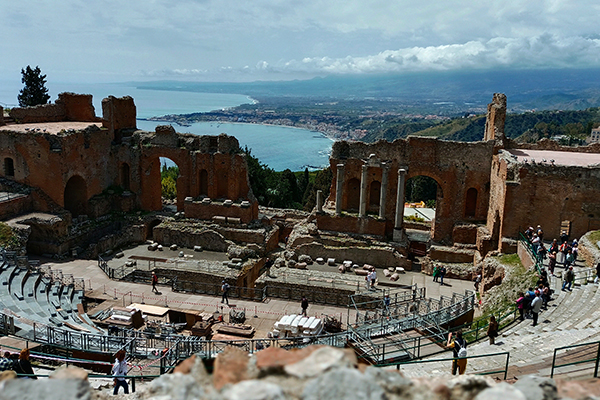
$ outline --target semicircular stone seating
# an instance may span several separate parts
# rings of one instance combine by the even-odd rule
[[[490,345],[486,338],[468,346],[468,356],[506,352],[510,352],[510,367],[532,366],[542,375],[549,376],[554,349],[570,345],[600,341],[600,291],[598,285],[590,282],[575,286],[572,291],[561,291],[562,280],[558,277],[551,277],[551,286],[554,291],[553,301],[549,302],[547,309],[540,312],[537,326],[533,327],[531,318],[517,323],[500,333],[496,340],[496,345]],[[408,377],[448,374],[450,370],[449,361],[415,364],[401,367],[402,372]],[[506,361],[505,356],[468,359],[467,373],[475,373],[503,369]],[[453,356],[450,351],[429,358],[447,358]],[[585,268],[577,267],[581,271]]]
[[[50,278],[33,269],[17,265],[12,265],[3,258],[0,264],[0,311],[13,316],[15,327],[19,330],[18,337],[29,338],[33,336],[33,329],[34,323],[74,331],[87,332],[95,334],[105,334],[105,331],[97,327],[85,314],[79,315],[77,305],[81,303],[84,295],[83,290],[75,289],[73,284],[65,285],[60,281],[52,282]]]

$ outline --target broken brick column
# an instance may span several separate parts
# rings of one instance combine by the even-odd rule
[[[398,183],[396,205],[396,209],[394,230],[393,237],[394,241],[399,241],[403,239],[403,234],[402,230],[403,222],[404,205],[405,187],[406,173],[408,172],[404,169],[398,169]]]
[[[336,198],[335,213],[337,216],[341,216],[342,206],[342,196],[344,176],[344,172],[345,164],[337,164],[337,172]]]
[[[387,195],[388,180],[389,166],[384,162],[381,163],[382,171],[382,177],[380,195],[380,199],[379,216],[378,214],[379,219],[385,219],[385,215]]]
[[[367,186],[368,172],[368,167],[365,163],[362,167],[361,181],[360,188],[359,212],[359,218],[363,218],[366,217],[367,195],[367,190],[368,184]]]

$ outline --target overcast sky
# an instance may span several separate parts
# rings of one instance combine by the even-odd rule
[[[600,67],[600,2],[587,0],[511,0],[507,1],[415,0],[147,0],[106,1],[72,0],[47,1],[37,0],[0,0],[0,81],[20,79],[20,69],[27,65],[39,65],[50,79],[71,82],[96,82],[168,79],[223,81],[270,79],[284,80],[331,74],[498,68]]]

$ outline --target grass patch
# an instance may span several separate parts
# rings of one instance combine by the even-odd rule
[[[596,242],[600,241],[600,231],[594,231],[588,234],[589,238],[592,243],[596,243]]]
[[[518,255],[516,254],[505,254],[498,257],[498,262],[501,264],[512,267],[519,267],[523,268],[521,261]]]
[[[18,245],[18,238],[13,231],[10,226],[3,222],[0,222],[0,247],[9,248],[13,247]]]

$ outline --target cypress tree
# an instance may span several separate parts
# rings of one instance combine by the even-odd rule
[[[26,69],[21,69],[22,77],[22,82],[24,85],[18,96],[18,100],[20,107],[34,106],[48,103],[50,96],[47,94],[48,90],[45,86],[46,80],[46,75],[42,75],[39,66],[34,69],[27,65]]]

